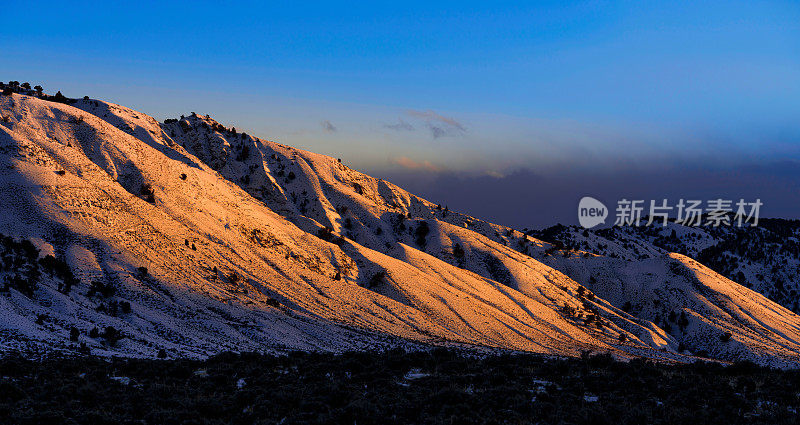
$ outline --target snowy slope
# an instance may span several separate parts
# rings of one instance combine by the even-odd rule
[[[761,219],[757,227],[712,226],[688,227],[670,221],[665,228],[661,226],[617,227],[589,231],[573,226],[557,226],[531,233],[543,239],[557,243],[566,248],[632,260],[663,256],[670,252],[680,253],[698,260],[726,277],[762,294],[796,313],[800,310],[800,220]]]
[[[16,94],[0,98],[0,157],[2,233],[35,243],[41,259],[48,254],[66,262],[79,281],[68,291],[59,291],[60,279],[44,274],[36,290],[29,296],[12,287],[0,299],[4,347],[76,349],[82,343],[93,351],[153,357],[161,348],[171,355],[205,355],[223,350],[358,349],[428,343],[484,346],[572,356],[588,350],[679,359],[678,348],[726,359],[748,358],[767,363],[791,364],[800,353],[799,317],[764,298],[749,303],[752,293],[690,260],[665,255],[648,263],[577,254],[575,263],[552,255],[552,246],[516,231],[443,209],[390,183],[352,170],[334,159],[231,131],[208,117],[193,115],[164,123],[128,108],[96,100],[80,100],[68,105]],[[639,275],[653,272],[652,287],[670,280],[668,304],[702,299],[687,307],[698,316],[680,337],[661,327],[652,315],[623,311],[619,291],[629,287],[601,287],[583,279],[590,274],[622,280],[625,285],[642,285]],[[109,326],[122,332],[122,340],[102,334]],[[69,341],[71,327],[77,328],[77,341]],[[129,302],[130,311],[111,308]],[[725,342],[715,335],[733,334]],[[98,288],[114,288],[105,295]]]

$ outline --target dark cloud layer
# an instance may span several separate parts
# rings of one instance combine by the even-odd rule
[[[577,224],[577,203],[582,196],[591,196],[604,202],[613,212],[619,199],[660,200],[666,198],[673,204],[679,199],[743,199],[750,201],[760,198],[764,204],[761,209],[760,217],[800,218],[800,162],[785,161],[737,168],[715,169],[677,164],[646,170],[625,169],[614,172],[568,172],[558,175],[542,175],[527,169],[518,170],[504,176],[476,175],[463,175],[447,172],[432,172],[421,175],[418,171],[385,173],[381,176],[431,201],[471,215],[518,228],[541,228],[558,223]]]

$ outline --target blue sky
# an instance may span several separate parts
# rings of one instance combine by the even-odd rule
[[[499,180],[520,170],[548,178],[622,174],[663,169],[666,177],[677,169],[702,168],[721,172],[800,160],[800,3],[790,1],[470,2],[391,2],[370,4],[277,2],[228,5],[200,2],[186,4],[46,2],[11,2],[4,8],[23,12],[26,18],[8,18],[0,28],[0,79],[39,82],[48,90],[62,90],[67,97],[88,95],[133,107],[161,119],[191,112],[208,113],[222,122],[269,139],[344,158],[352,166],[414,186],[422,173],[430,176],[422,188],[448,173],[467,178],[486,176]]]

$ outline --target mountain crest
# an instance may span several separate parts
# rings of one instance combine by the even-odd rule
[[[722,360],[747,359],[780,366],[795,364],[800,353],[800,317],[685,256],[656,250],[647,258],[620,258],[548,244],[525,233],[442,208],[387,182],[350,169],[336,159],[253,137],[196,114],[160,123],[146,115],[115,104],[87,98],[62,102],[14,92],[0,97],[0,196],[4,228],[15,244],[27,240],[39,251],[22,260],[28,251],[9,248],[8,254],[39,273],[32,285],[21,285],[20,271],[8,266],[0,272],[7,285],[0,306],[4,318],[5,348],[76,350],[154,357],[161,349],[175,356],[201,356],[225,350],[339,350],[439,344],[577,356],[586,350],[680,361],[703,355]]]

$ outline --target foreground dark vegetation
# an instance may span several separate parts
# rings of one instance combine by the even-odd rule
[[[350,353],[342,355],[295,353],[279,356],[225,354],[206,360],[142,360],[81,358],[34,361],[8,355],[0,361],[0,424],[161,424],[346,423],[370,424],[445,423],[652,424],[798,423],[797,409],[800,404],[800,372],[771,370],[744,363],[725,367],[717,364],[667,365],[638,360],[623,364],[605,356],[576,359],[548,359],[531,355],[468,357],[456,351],[438,350],[427,352]]]

